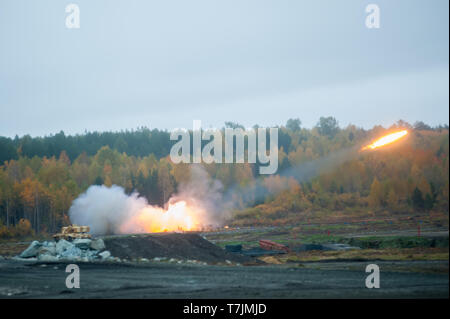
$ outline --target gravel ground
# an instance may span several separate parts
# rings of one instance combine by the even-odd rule
[[[162,262],[155,262],[136,264],[80,264],[80,289],[68,289],[65,285],[66,275],[65,264],[49,264],[29,263],[10,260],[0,260],[0,298],[7,298],[448,298],[448,261],[436,262],[376,262],[380,267],[381,274],[380,278],[381,285],[379,289],[365,289],[365,268],[368,262],[322,263],[306,263],[297,267],[280,265],[268,266],[222,266],[173,264]],[[431,269],[441,269],[435,273],[428,271]]]

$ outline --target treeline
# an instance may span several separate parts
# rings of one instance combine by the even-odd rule
[[[174,142],[169,140],[170,133],[165,130],[151,129],[144,127],[135,130],[116,132],[86,132],[85,134],[67,135],[62,131],[56,134],[44,137],[31,137],[29,134],[22,137],[9,138],[0,136],[0,163],[11,160],[16,160],[20,157],[58,157],[64,150],[70,161],[74,160],[83,153],[89,156],[93,156],[99,151],[101,147],[106,146],[119,152],[132,156],[143,157],[152,154],[158,159],[167,156]],[[317,126],[321,134],[331,136],[336,133],[339,129],[337,121],[332,117],[322,117]],[[432,127],[422,122],[416,122],[413,127],[417,130],[430,130],[437,131],[448,130],[448,125]],[[286,124],[286,128],[292,131],[299,131],[301,123],[300,119],[289,119]],[[283,130],[280,134],[280,144],[286,150],[290,145],[289,136]],[[244,127],[238,123],[226,122],[225,127]],[[400,121],[401,124],[405,124],[410,127],[407,123]]]
[[[256,164],[202,164],[211,177],[220,180],[223,185],[224,194],[231,194],[230,201],[236,204],[235,218],[238,222],[269,223],[292,220],[306,212],[318,212],[385,209],[392,212],[435,211],[448,213],[449,201],[449,150],[448,127],[431,128],[418,122],[413,126],[401,121],[389,129],[378,126],[366,131],[352,125],[341,129],[334,118],[320,118],[318,125],[311,129],[302,128],[300,120],[292,119],[279,129],[279,174],[267,176],[258,175]],[[187,164],[173,164],[168,156],[172,143],[167,132],[143,129],[135,132],[107,133],[89,133],[81,136],[59,138],[67,143],[56,143],[56,136],[33,140],[49,152],[61,151],[57,154],[43,152],[32,156],[24,155],[24,143],[20,139],[10,140],[17,156],[5,160],[0,167],[0,238],[23,235],[27,220],[33,232],[54,232],[62,225],[69,223],[68,213],[72,200],[93,184],[120,185],[129,193],[136,191],[147,198],[151,204],[163,205],[183,181],[189,181],[191,167]],[[281,174],[305,163],[310,163],[340,150],[363,144],[389,132],[395,128],[408,128],[410,132],[407,138],[398,143],[375,152],[364,152],[333,168],[322,172],[307,181]],[[109,141],[94,151],[97,146],[107,135]],[[230,128],[240,124],[226,123]],[[141,146],[136,142],[142,138]]]
[[[129,155],[138,156],[145,156],[153,153],[157,158],[165,156],[169,153],[172,144],[167,131],[142,127],[136,130],[117,132],[87,132],[81,135],[68,136],[62,131],[54,135],[43,137],[32,137],[28,135],[21,137],[16,136],[15,138],[0,137],[0,163],[13,159],[16,160],[20,157],[45,157],[49,158],[53,156],[58,157],[62,151],[65,151],[68,158],[72,161],[85,152],[89,156],[95,155],[101,147],[106,146],[116,150],[121,153],[124,152]]]

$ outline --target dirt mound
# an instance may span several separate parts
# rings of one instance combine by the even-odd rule
[[[163,233],[159,234],[131,235],[126,235],[103,237],[106,247],[114,257],[125,258],[131,260],[137,258],[145,258],[149,259],[157,257],[163,257],[187,260],[197,260],[209,263],[221,263],[227,260],[238,263],[246,263],[254,261],[251,257],[231,253],[211,243],[198,234],[182,233]]]

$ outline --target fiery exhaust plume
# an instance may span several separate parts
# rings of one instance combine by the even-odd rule
[[[189,231],[202,229],[203,225],[202,215],[204,215],[202,208],[189,205],[186,201],[181,200],[173,203],[169,203],[166,210],[160,207],[148,205],[139,211],[120,226],[119,231],[121,233],[147,233],[173,231]]]
[[[401,131],[395,132],[384,136],[378,139],[371,144],[368,145],[362,148],[361,151],[369,149],[375,149],[392,143],[396,141],[405,136],[408,132],[407,130],[403,130]]]

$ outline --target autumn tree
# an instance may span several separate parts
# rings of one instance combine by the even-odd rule
[[[414,208],[418,210],[420,210],[424,208],[425,204],[422,193],[418,187],[416,187],[413,192],[412,197],[412,203]]]
[[[381,184],[378,180],[377,178],[374,178],[373,182],[370,188],[369,203],[370,206],[376,208],[382,206],[384,199],[383,188]]]

